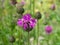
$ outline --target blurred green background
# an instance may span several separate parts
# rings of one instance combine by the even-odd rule
[[[34,17],[37,11],[41,11],[40,12],[42,16],[41,20],[40,18],[37,24],[34,29],[30,32],[29,37],[30,35],[29,41],[30,45],[37,45],[38,42],[38,45],[48,45],[48,44],[47,43],[48,42],[49,43],[49,45],[55,45],[60,45],[60,0],[25,0],[26,5],[25,3],[24,7],[25,11],[24,14],[27,13],[27,12],[32,14],[32,17]],[[0,0],[0,45],[28,45],[28,33],[21,28],[22,27],[17,26],[16,21],[17,23],[17,19],[18,19],[20,15],[16,13],[18,12],[15,10],[17,10],[16,5],[11,5],[10,1],[12,0],[2,0],[4,1]],[[48,22],[50,26],[51,25],[53,28],[53,32],[49,35],[47,35],[45,31],[45,27]],[[13,35],[15,39],[15,43],[14,41],[13,44],[9,41],[12,39],[10,39]],[[52,10],[51,7],[52,4],[55,4],[55,10]],[[17,0],[18,3],[22,2],[20,1],[22,0]],[[48,39],[49,41],[49,42],[46,40]]]

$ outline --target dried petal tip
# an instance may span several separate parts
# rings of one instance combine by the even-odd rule
[[[46,33],[49,34],[52,32],[52,26],[47,25],[45,28]]]

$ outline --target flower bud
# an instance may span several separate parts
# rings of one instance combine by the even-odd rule
[[[49,34],[52,32],[52,26],[47,25],[45,28],[46,33]]]
[[[39,2],[42,4],[43,4],[43,1]]]
[[[18,9],[17,10],[18,15],[19,14],[23,14],[24,12],[24,8],[20,8]]]
[[[35,18],[37,19],[41,19],[41,13],[40,12],[36,12]]]
[[[12,35],[9,39],[9,40],[11,43],[15,42],[15,37],[13,36]]]

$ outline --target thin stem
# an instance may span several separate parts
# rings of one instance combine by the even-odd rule
[[[33,16],[35,12],[35,0],[33,0]]]
[[[39,19],[37,25],[38,32],[36,33],[38,33],[37,36],[37,45],[38,45],[38,41],[39,33]]]
[[[20,45],[20,33],[19,33],[19,41],[18,41],[19,45]],[[20,32],[20,31],[19,31]]]
[[[21,33],[19,29],[18,32],[19,32],[19,36],[18,39],[19,37],[18,45],[21,45],[19,44],[23,45],[21,43],[22,38],[21,40],[22,34],[21,36],[22,32],[21,30]]]
[[[38,24],[40,23],[37,23],[37,31],[38,29],[37,34],[37,45],[38,45],[38,41],[39,31],[39,25]]]
[[[49,43],[49,36],[48,34],[47,41],[47,45],[51,45]]]
[[[29,45],[29,31],[28,33],[28,45]]]
[[[14,44],[12,43],[11,43],[12,45]]]
[[[33,0],[33,16],[35,13],[35,0]],[[35,45],[35,40],[34,41],[34,45]],[[35,37],[33,38],[35,39]],[[35,34],[35,31],[34,32]]]
[[[30,14],[31,12],[31,0],[30,1]]]
[[[38,34],[37,34],[37,45],[38,45]],[[38,29],[38,23],[37,23],[37,29]],[[37,32],[38,33],[38,32]]]
[[[47,40],[47,45],[49,45],[49,40]]]

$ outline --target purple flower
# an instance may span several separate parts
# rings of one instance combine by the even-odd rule
[[[37,21],[36,19],[32,18],[30,14],[26,14],[24,15],[23,15],[22,19],[18,19],[17,24],[19,26],[20,26],[25,30],[29,32],[30,31],[34,28]]]
[[[57,5],[53,4],[51,6],[51,10],[55,10],[56,6]]]
[[[22,18],[26,21],[32,20],[31,19],[31,15],[29,14],[25,14]]]
[[[25,4],[25,0],[20,0],[22,1],[17,4],[19,8],[24,6]]]
[[[47,25],[45,28],[46,33],[49,34],[52,32],[52,26]]]
[[[24,2],[26,1],[22,0],[21,3],[23,5],[26,3]]]
[[[15,0],[11,0],[10,3],[12,5],[18,4],[17,3],[17,1]]]
[[[26,23],[24,23],[23,27],[25,31],[28,27],[28,24]]]
[[[18,19],[17,24],[19,26],[23,26],[23,19]]]

